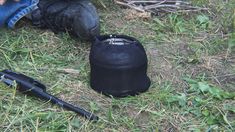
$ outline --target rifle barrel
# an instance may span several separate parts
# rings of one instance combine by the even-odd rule
[[[39,88],[35,87],[31,89],[30,92],[31,93],[35,96],[39,97],[41,99],[49,101],[54,104],[56,104],[68,110],[73,111],[90,120],[98,121],[99,117],[89,112],[84,109],[77,106],[75,106],[59,99],[56,97],[45,92]]]

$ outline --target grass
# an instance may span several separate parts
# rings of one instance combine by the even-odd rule
[[[72,112],[66,111],[47,102],[18,93],[14,88],[10,89],[1,83],[0,88],[0,131],[6,132],[11,131],[231,131],[235,131],[235,99],[234,95],[235,89],[235,58],[234,40],[231,29],[233,9],[235,6],[233,1],[203,1],[193,0],[194,4],[206,6],[209,8],[209,12],[164,14],[149,20],[125,20],[125,10],[116,5],[111,2],[102,1],[108,8],[104,8],[96,1],[101,18],[102,34],[118,33],[130,35],[138,38],[143,44],[146,49],[149,60],[149,65],[148,74],[152,81],[149,91],[138,96],[120,99],[108,98],[93,91],[89,85],[89,63],[88,58],[89,54],[90,44],[73,39],[67,34],[54,34],[50,31],[37,29],[29,25],[28,22],[22,22],[16,30],[1,29],[0,34],[0,63],[1,69],[10,69],[27,74],[39,80],[48,86],[47,91],[56,96],[73,104],[81,106],[95,113],[100,117],[100,121],[96,123],[88,121]],[[65,73],[63,69],[74,69],[79,72],[75,74]],[[26,24],[30,26],[22,26]]]

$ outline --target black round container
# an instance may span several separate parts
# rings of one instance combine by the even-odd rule
[[[130,95],[135,95],[139,93],[144,92],[149,88],[150,84],[150,80],[146,74],[148,62],[146,54],[144,49],[140,42],[134,38],[128,36],[122,35],[104,35],[96,38],[95,42],[92,45],[90,55],[91,76],[90,80],[91,86],[93,89],[106,95],[117,97],[124,97]]]

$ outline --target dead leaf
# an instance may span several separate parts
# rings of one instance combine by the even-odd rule
[[[139,18],[146,20],[150,19],[151,17],[151,13],[149,12],[139,12],[133,9],[126,9],[125,12],[125,17],[124,18],[128,20],[131,20]]]

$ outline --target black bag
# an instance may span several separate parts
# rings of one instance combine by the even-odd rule
[[[139,41],[134,38],[128,36],[122,35],[105,35],[101,36],[98,36],[95,41],[92,45],[90,55],[90,67],[91,65],[90,81],[91,87],[95,90],[109,96],[120,97],[124,97],[130,95],[135,95],[139,93],[144,92],[149,88],[150,84],[150,80],[146,74],[148,62],[146,53],[143,47]]]

